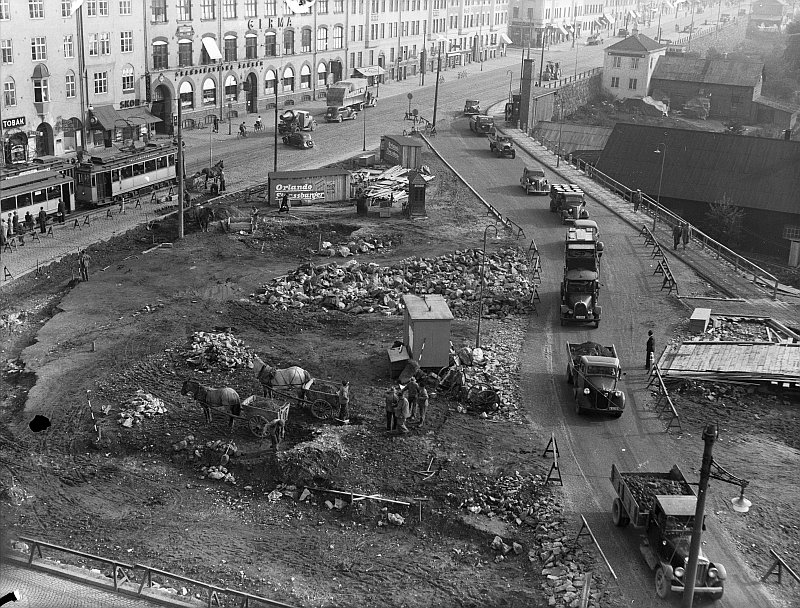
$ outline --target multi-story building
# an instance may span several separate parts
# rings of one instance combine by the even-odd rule
[[[144,3],[140,0],[85,0],[80,8],[82,20],[72,7],[78,4],[70,0],[0,0],[0,46],[1,52],[0,78],[3,88],[1,113],[3,150],[6,162],[21,162],[37,156],[60,155],[84,148],[84,123],[90,107],[97,110],[95,122],[86,129],[89,138],[85,147],[109,145],[112,139],[138,138],[140,128],[152,119],[144,107],[135,107],[145,102],[144,75],[144,46],[141,34]],[[80,79],[81,59],[85,62],[85,79]]]
[[[667,47],[638,32],[635,27],[632,35],[616,43],[605,48],[605,56],[602,77],[602,87],[604,92],[609,93],[618,99],[640,99],[648,95],[650,81],[660,57],[665,56]]]

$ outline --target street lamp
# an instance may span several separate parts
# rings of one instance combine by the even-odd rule
[[[660,209],[660,200],[666,154],[667,147],[665,142],[660,142],[653,153],[661,155],[661,165],[657,198],[657,204]],[[658,216],[658,209],[655,209],[653,216],[653,233],[656,229],[656,220]],[[663,150],[661,149],[663,145]]]
[[[744,498],[744,490],[750,482],[734,476],[715,462],[712,456],[713,445],[718,435],[718,430],[716,424],[708,424],[703,432],[704,448],[692,534],[685,577],[682,608],[692,608],[697,572],[698,559],[701,542],[706,497],[709,479],[714,478],[731,484],[740,486],[740,495],[731,500],[733,510],[740,513],[746,513],[752,504],[748,499]]]
[[[563,100],[561,96],[559,96],[559,90],[554,91],[556,102],[559,108],[559,135],[558,144],[557,163],[557,167],[559,167],[562,150],[562,137],[563,115]]]
[[[480,281],[479,308],[476,342],[476,348],[480,348],[480,340],[483,298],[486,257],[486,251],[487,237],[489,229],[493,229],[495,238],[499,238],[498,230],[496,225],[487,225],[484,231],[483,240],[483,254],[481,266]]]
[[[366,103],[363,107],[363,144],[362,151],[366,152],[366,112],[367,106]]]
[[[232,113],[232,103],[228,102],[227,106],[228,110],[228,120],[229,130],[228,135],[232,135],[231,127],[232,127],[231,123]]]
[[[507,70],[506,74],[507,73],[510,77],[509,86],[509,92],[508,99],[510,103],[512,100],[512,96],[513,74],[514,74],[513,70]]]

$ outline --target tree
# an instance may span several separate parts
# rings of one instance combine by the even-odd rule
[[[786,46],[784,54],[784,58],[791,69],[800,70],[800,22],[796,21],[791,21],[786,27],[785,32],[787,35]],[[793,36],[792,34],[799,34]]]
[[[740,244],[742,238],[745,215],[744,209],[733,204],[733,199],[724,193],[720,198],[711,203],[709,210],[706,214],[707,231],[714,238],[728,247],[733,248]]]

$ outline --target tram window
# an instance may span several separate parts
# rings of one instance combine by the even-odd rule
[[[133,177],[133,166],[124,166],[121,170],[122,178],[125,179]]]
[[[8,211],[12,211],[16,209],[16,197],[9,197],[7,198],[3,198],[0,202],[0,211],[4,212]]]
[[[169,155],[168,160],[170,166],[174,166],[175,164],[175,155]]]
[[[144,163],[137,163],[133,165],[134,176],[138,176],[143,174],[144,172]]]
[[[52,200],[60,198],[61,194],[61,186],[52,186],[47,189],[47,200]]]
[[[26,194],[21,194],[17,196],[17,202],[18,208],[20,208],[31,205],[32,203],[31,197],[31,193],[24,193]]]
[[[145,172],[148,173],[154,172],[156,169],[156,163],[155,159],[151,159],[153,160],[147,160],[145,163]]]
[[[157,158],[157,165],[158,169],[162,169],[167,167],[167,158],[165,157],[161,157]]]
[[[112,170],[112,181],[117,182],[121,181],[120,180],[120,171],[118,170]]]
[[[86,173],[79,172],[77,176],[77,180],[80,185],[89,185],[91,180],[90,179],[90,174]]]
[[[46,190],[33,191],[33,202],[36,204],[46,202],[47,198],[47,194]]]

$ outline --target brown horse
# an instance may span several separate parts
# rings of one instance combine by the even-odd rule
[[[212,419],[211,409],[214,407],[225,407],[229,408],[232,416],[241,416],[241,401],[237,392],[233,389],[228,387],[220,388],[208,387],[193,379],[188,379],[183,384],[181,391],[181,395],[191,394],[196,401],[202,406],[207,423],[211,423]],[[235,418],[230,416],[229,427],[231,430],[234,424]]]
[[[213,183],[217,183],[218,178],[220,177],[224,168],[224,161],[220,160],[211,167],[202,169],[200,173],[204,175],[205,179],[204,188],[207,189],[208,183],[209,178],[211,178]]]

